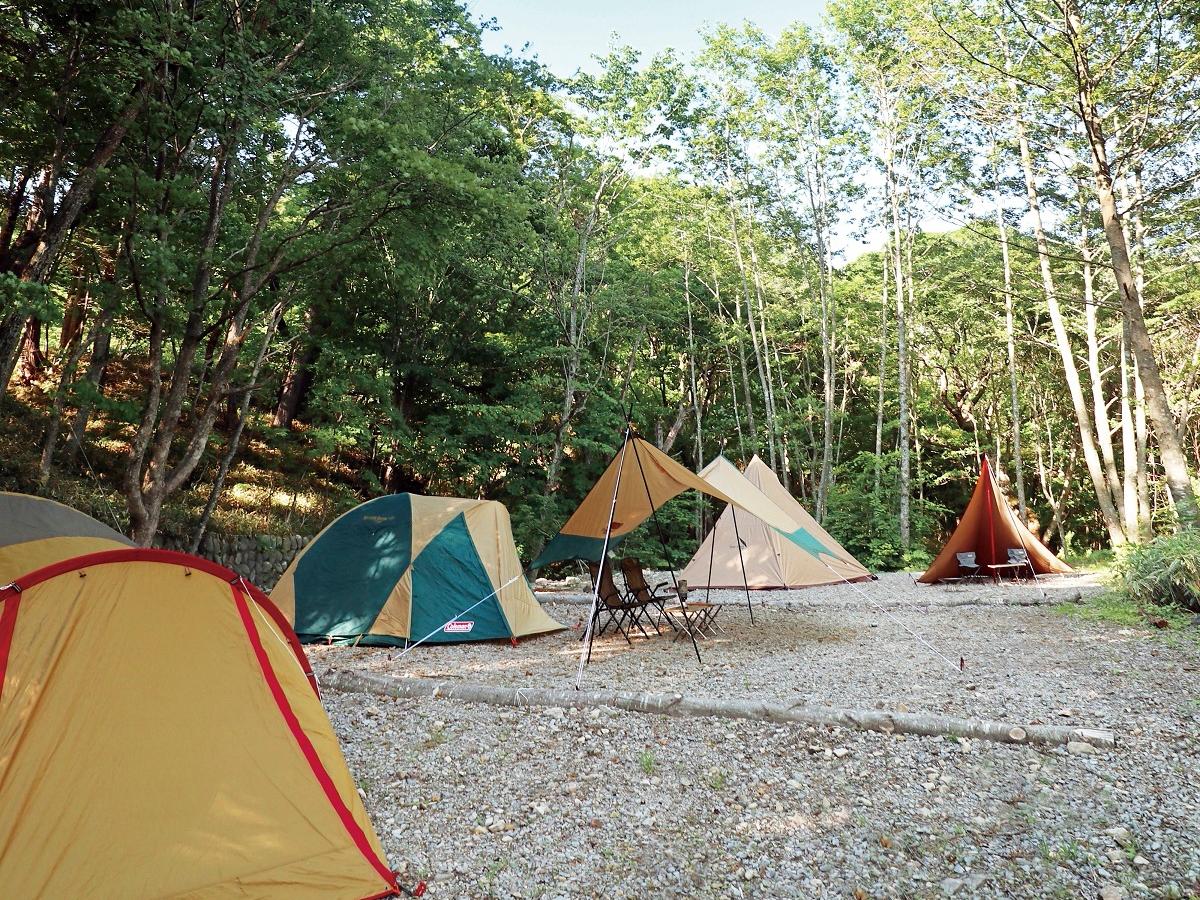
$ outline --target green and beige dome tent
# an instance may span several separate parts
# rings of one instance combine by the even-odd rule
[[[290,621],[301,640],[390,645],[513,638],[559,630],[564,627],[544,612],[526,582],[513,540],[508,512],[502,504],[493,501],[399,494],[380,497],[352,509],[334,521],[301,551],[280,579],[271,596]]]
[[[0,492],[0,585],[8,584],[19,576],[50,564],[84,554],[132,546],[132,542],[120,533],[84,513],[50,499],[18,493]]]
[[[760,511],[765,506],[775,511],[776,515],[738,515],[733,506],[728,505],[680,576],[692,587],[771,589],[793,589],[871,579],[871,573],[822,528],[781,483],[768,465],[755,455],[743,473],[721,455],[699,474],[732,496],[739,490],[760,498],[758,505],[740,504]]]

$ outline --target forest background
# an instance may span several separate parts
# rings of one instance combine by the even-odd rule
[[[622,45],[576,74],[553,72],[521,52],[487,52],[489,23],[453,0],[138,0],[75,2],[0,3],[0,416],[0,488],[45,493],[94,513],[147,544],[160,532],[314,533],[347,507],[384,491],[476,496],[505,502],[526,560],[554,534],[621,443],[628,413],[642,435],[696,470],[720,452],[743,463],[756,453],[851,552],[873,569],[923,565],[965,504],[982,454],[989,453],[1018,511],[1051,546],[1078,558],[1195,524],[1200,407],[1200,5],[1181,0],[831,0],[821,29],[799,23],[769,36],[750,23],[708,27],[698,53],[643,56]],[[689,557],[711,511],[700,497],[683,496],[662,512],[673,562]],[[884,234],[883,247],[847,260],[837,235]],[[668,561],[646,534],[631,545],[654,565]],[[921,227],[933,218],[956,226],[938,234]]]

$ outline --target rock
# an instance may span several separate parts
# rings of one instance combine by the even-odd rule
[[[1128,894],[1123,887],[1113,884],[1108,884],[1101,887],[1099,894],[1100,900],[1126,900]]]
[[[1133,842],[1133,837],[1129,829],[1123,826],[1116,826],[1105,831],[1106,834],[1111,837],[1118,846],[1125,848],[1132,846]]]
[[[1139,854],[1134,856],[1132,863],[1139,868],[1148,866],[1151,861]]]
[[[1069,741],[1067,745],[1067,752],[1072,755],[1096,755],[1098,751],[1094,746],[1089,743],[1080,741]]]
[[[962,880],[955,878],[947,878],[941,881],[941,889],[946,896],[954,896],[963,888],[964,884]]]

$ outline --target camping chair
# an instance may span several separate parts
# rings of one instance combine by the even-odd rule
[[[686,590],[671,588],[675,596],[669,597],[658,592],[671,586],[671,582],[661,582],[652,589],[648,585],[640,561],[635,558],[624,558],[619,565],[625,578],[628,594],[658,609],[660,617],[677,629],[672,616],[679,615],[690,633],[704,636],[705,630],[715,627],[714,621],[721,608],[718,604],[698,603],[689,603],[686,598]],[[676,604],[668,608],[667,600],[675,600]]]
[[[619,591],[614,582],[611,566],[605,559],[601,564],[588,562],[589,572],[591,576],[594,590],[598,587],[598,602],[592,618],[593,634],[602,634],[609,624],[614,624],[627,641],[632,644],[628,633],[626,620],[640,630],[645,637],[649,636],[639,620],[645,609],[645,604],[638,601],[631,601]],[[601,622],[601,614],[608,616]]]
[[[661,634],[657,624],[664,618],[670,621],[666,614],[666,603],[669,598],[659,592],[670,588],[672,582],[664,581],[650,588],[639,560],[635,558],[623,558],[619,564],[625,581],[627,598],[642,603],[644,609],[654,608],[658,612],[651,621],[657,631]]]
[[[957,578],[944,580],[951,581],[976,580],[984,578],[981,567],[977,560],[976,553],[972,551],[955,553],[959,574]]]
[[[1018,573],[1028,569],[1031,578],[1035,581],[1037,580],[1037,573],[1033,566],[1027,550],[1024,548],[1008,548],[1007,553],[1008,563],[1019,567],[1014,570],[1014,577]]]

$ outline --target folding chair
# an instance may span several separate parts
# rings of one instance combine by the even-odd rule
[[[958,566],[958,570],[960,574],[958,578],[952,580],[967,580],[980,579],[985,577],[982,572],[982,568],[978,562],[975,551],[969,552],[960,552],[955,554]]]
[[[609,562],[605,560],[600,564],[588,562],[588,567],[592,580],[594,590],[598,587],[598,602],[592,618],[593,634],[601,634],[612,623],[631,645],[626,620],[638,628],[645,637],[649,636],[639,621],[641,615],[644,611],[645,604],[638,601],[632,601],[621,593],[615,584]],[[601,621],[601,615],[606,615],[608,619]]]
[[[620,564],[629,596],[643,601],[657,608],[660,616],[675,628],[673,615],[680,614],[688,630],[703,637],[705,630],[719,627],[714,621],[721,608],[718,604],[687,602],[686,589],[672,590],[673,597],[658,592],[671,587],[671,581],[662,582],[651,589],[645,577],[640,561],[635,558],[624,558]],[[667,603],[670,599],[677,604],[668,609]]]
[[[1035,581],[1037,580],[1037,572],[1033,567],[1026,548],[1009,548],[1007,552],[1008,564],[1019,567],[1014,570],[1014,575],[1023,570],[1028,570],[1031,578]]]

